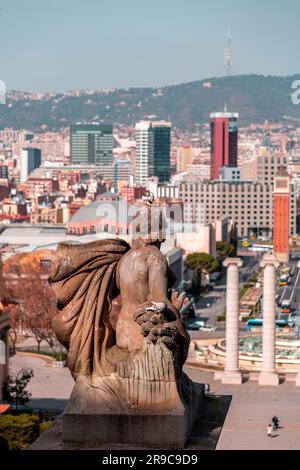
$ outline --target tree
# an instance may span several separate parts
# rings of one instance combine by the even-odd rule
[[[18,332],[17,334],[18,329],[21,319],[21,310],[19,304],[15,304],[10,307],[8,311],[9,315],[9,321],[10,319],[9,325],[10,327],[8,332],[10,340],[12,346],[13,354],[17,353],[16,352],[16,346],[18,338]]]
[[[19,325],[30,330],[34,336],[37,342],[37,349],[40,353],[40,346],[42,341],[46,341],[49,344],[50,348],[54,348],[54,334],[52,328],[52,321],[57,312],[55,296],[48,283],[47,277],[43,276],[40,270],[34,265],[27,263],[18,274],[10,275],[6,273],[5,279],[10,295],[15,301],[17,305],[10,309],[9,313],[12,327],[11,336],[14,346],[17,338],[17,329]]]
[[[11,374],[9,374],[5,387],[4,392],[4,396],[7,401],[15,405],[15,409],[18,410],[18,406],[26,404],[30,400],[31,394],[26,389],[27,386],[34,374],[32,369],[23,368],[17,373],[15,377]]]
[[[208,274],[215,272],[220,270],[221,267],[219,261],[211,255],[206,253],[192,253],[187,256],[186,260],[186,264],[188,268],[193,270],[198,269],[207,273]]]
[[[218,241],[216,244],[217,253],[217,257],[220,262],[222,262],[225,258],[235,256],[236,254],[236,247],[234,244],[223,241]]]
[[[23,299],[24,307],[27,312],[26,320],[27,320],[29,328],[33,334],[37,342],[38,348],[37,348],[40,353],[40,346],[42,341],[47,342],[51,349],[54,347],[54,333],[52,329],[52,320],[57,313],[56,300],[48,282],[44,282],[39,276],[34,275],[30,275],[27,282],[29,282],[26,299]]]
[[[211,255],[204,253],[193,253],[188,255],[186,259],[186,263],[187,267],[193,271],[192,282],[191,293],[196,295],[200,293],[199,292],[201,287],[201,276],[202,272],[209,274],[220,270],[221,268],[219,261]]]

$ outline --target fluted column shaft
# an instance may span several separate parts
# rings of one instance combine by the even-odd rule
[[[262,371],[267,372],[275,372],[275,336],[276,328],[275,324],[276,320],[275,287],[276,278],[275,277],[275,269],[274,265],[266,265],[264,269],[263,303],[263,354]]]
[[[276,370],[275,356],[276,350],[276,308],[275,297],[276,269],[278,268],[279,264],[273,254],[266,254],[261,263],[261,267],[264,268],[263,293],[263,352],[262,367],[259,379],[259,384],[264,385],[278,385],[279,379]]]
[[[227,258],[223,263],[227,270],[226,302],[226,350],[225,369],[222,375],[222,383],[233,384],[242,384],[242,376],[239,370],[239,269],[242,265],[242,262],[240,258]]]
[[[237,264],[229,264],[227,271],[227,286],[226,309],[226,360],[225,371],[229,371],[234,372],[238,370],[239,364],[238,353],[239,355],[239,272]]]

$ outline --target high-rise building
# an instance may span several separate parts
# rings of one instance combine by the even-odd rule
[[[31,172],[40,167],[41,165],[41,150],[36,148],[24,148],[26,149],[22,149],[20,159],[20,182],[22,183],[26,182]]]
[[[110,166],[113,162],[113,128],[112,124],[75,124],[70,127],[71,160],[72,164],[93,164],[105,166]]]
[[[170,176],[170,147],[171,123],[164,121],[140,121],[135,125],[136,141],[136,152],[135,165],[136,183],[140,185],[145,185],[149,177],[153,176],[157,176],[160,182],[168,181]]]
[[[214,180],[219,179],[220,173],[221,166],[230,166],[237,167],[238,161],[238,113],[219,112],[221,113],[211,113],[211,179]]]
[[[274,184],[274,179],[277,174],[282,167],[287,171],[287,159],[286,155],[278,152],[273,152],[269,150],[271,149],[266,148],[262,148],[260,152],[257,157],[257,180],[264,183],[269,184]]]
[[[171,141],[171,123],[164,121],[160,121],[158,122],[152,122],[152,126],[154,134],[154,175],[158,177],[159,182],[167,182],[170,178],[170,163]]]
[[[137,123],[135,127],[136,145],[135,170],[136,183],[139,185],[143,185],[147,182],[148,178],[154,175],[154,136],[151,122],[142,121]]]
[[[6,165],[0,165],[0,179],[8,179],[9,176],[8,171],[8,166]]]
[[[193,163],[193,156],[192,147],[188,145],[184,146],[178,150],[177,159],[177,173],[179,173],[187,171],[187,167]]]
[[[288,262],[289,258],[289,246],[290,224],[290,187],[289,178],[283,166],[281,167],[274,180],[274,231],[273,235],[274,253],[280,262]]]

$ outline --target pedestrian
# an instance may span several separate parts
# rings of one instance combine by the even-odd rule
[[[276,430],[277,419],[278,418],[274,415],[272,419],[273,430]]]
[[[273,425],[269,424],[267,430],[267,435],[270,437],[272,437],[272,426]]]

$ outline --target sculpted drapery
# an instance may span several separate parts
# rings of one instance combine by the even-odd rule
[[[53,320],[53,327],[58,339],[68,350],[68,366],[75,377],[79,374],[89,376],[93,373],[100,376],[109,373],[110,368],[105,353],[106,349],[115,344],[114,333],[109,320],[109,313],[112,300],[116,294],[116,286],[115,279],[117,266],[120,259],[130,248],[125,241],[117,239],[105,239],[107,240],[93,242],[85,245],[65,243],[60,244],[53,258],[51,275],[49,281],[57,297],[57,304],[60,314]]]

